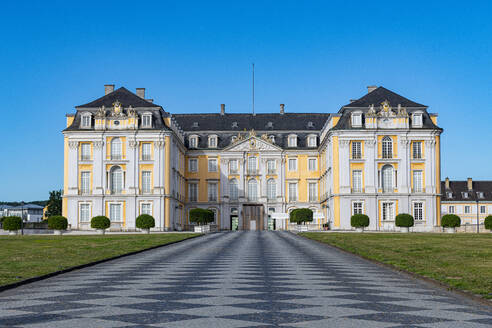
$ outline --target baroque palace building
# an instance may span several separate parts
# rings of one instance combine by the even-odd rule
[[[220,230],[246,230],[289,229],[288,214],[294,208],[311,208],[315,214],[311,229],[319,229],[323,223],[329,223],[331,229],[350,229],[350,216],[355,213],[364,213],[370,217],[370,230],[395,230],[394,219],[398,213],[411,213],[416,219],[415,231],[432,231],[439,223],[441,207],[440,156],[440,136],[442,129],[437,126],[437,114],[429,113],[426,106],[412,101],[382,87],[368,87],[368,93],[344,106],[337,113],[287,113],[282,103],[278,113],[226,113],[224,104],[218,113],[192,114],[171,114],[145,96],[145,89],[139,88],[133,93],[122,87],[114,91],[114,85],[105,85],[105,96],[83,105],[77,106],[75,114],[67,114],[67,126],[64,132],[64,184],[63,211],[73,229],[90,229],[90,218],[97,215],[106,215],[111,219],[113,230],[135,230],[135,217],[144,213],[151,214],[156,220],[156,230],[185,230],[190,228],[188,210],[199,207],[211,209],[215,214],[215,223]]]

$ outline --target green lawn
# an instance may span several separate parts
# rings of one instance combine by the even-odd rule
[[[72,236],[0,236],[0,285],[3,285],[50,273],[56,271],[132,252],[189,238],[199,234],[190,233],[174,233],[170,234],[146,234]]]
[[[456,234],[452,235],[424,233],[398,234],[366,233],[361,234],[355,233],[301,233],[302,236],[336,246],[369,259],[375,260],[427,277],[437,280],[454,288],[480,295],[485,298],[492,299],[492,234]]]

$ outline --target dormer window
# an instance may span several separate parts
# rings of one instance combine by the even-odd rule
[[[414,113],[412,116],[412,126],[415,127],[422,127],[422,113]]]
[[[267,124],[267,128],[273,128],[273,122],[268,122]]]
[[[289,135],[288,140],[288,147],[297,147],[297,135]]]
[[[446,197],[451,199],[452,197],[453,199],[453,193],[451,192],[447,192],[446,195]]]
[[[483,199],[484,197],[484,193],[482,192],[477,192],[477,196],[479,199]]]
[[[317,145],[317,139],[315,135],[310,135],[307,137],[307,141],[308,147],[316,147]]]
[[[237,140],[237,136],[232,136],[231,139],[231,143],[235,143]]]
[[[362,125],[362,113],[358,112],[354,113],[352,113],[351,118],[351,123],[352,127],[361,127]]]
[[[275,136],[274,135],[270,135],[269,138],[269,139],[271,143],[275,143]]]
[[[307,125],[308,128],[314,128],[314,123],[311,121],[309,121]]]
[[[190,136],[189,139],[189,147],[192,148],[197,148],[198,146],[198,136]]]
[[[91,114],[89,113],[83,113],[81,119],[81,127],[84,128],[90,128],[91,126]]]
[[[232,128],[238,128],[238,123],[236,122],[232,122]]]
[[[208,137],[208,147],[211,148],[217,148],[217,137],[216,135],[212,135]]]
[[[142,115],[142,127],[152,127],[152,114],[148,113]]]
[[[193,127],[194,128],[198,128],[199,126],[198,122],[193,122],[192,128]]]
[[[462,197],[465,199],[469,198],[469,196],[468,192],[462,192]]]

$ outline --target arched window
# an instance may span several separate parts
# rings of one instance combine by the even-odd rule
[[[111,159],[121,159],[122,157],[122,150],[121,139],[119,138],[113,138],[111,141]]]
[[[275,179],[269,179],[267,182],[267,196],[269,200],[273,200],[276,199],[276,183]]]
[[[237,200],[238,198],[238,183],[237,179],[234,178],[229,181],[229,187],[230,199],[233,200]]]
[[[382,157],[385,158],[391,158],[393,157],[392,153],[393,147],[393,143],[392,139],[388,136],[385,136],[382,140]]]
[[[383,192],[392,192],[393,190],[393,167],[390,165],[384,165],[382,169],[382,186]]]
[[[252,179],[248,181],[248,199],[251,201],[256,201],[257,199],[257,181],[256,179]]]
[[[121,168],[122,167],[116,166],[111,169],[110,174],[110,180],[111,178],[110,185],[111,193],[116,194],[121,193],[121,192],[123,188],[123,172]]]

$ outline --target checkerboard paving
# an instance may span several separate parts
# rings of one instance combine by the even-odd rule
[[[375,264],[307,239],[285,232],[233,232],[213,234],[90,267],[0,293],[0,327],[71,327],[95,327],[99,328],[114,327],[300,327],[390,327],[394,328],[423,327],[492,327],[491,309]]]

